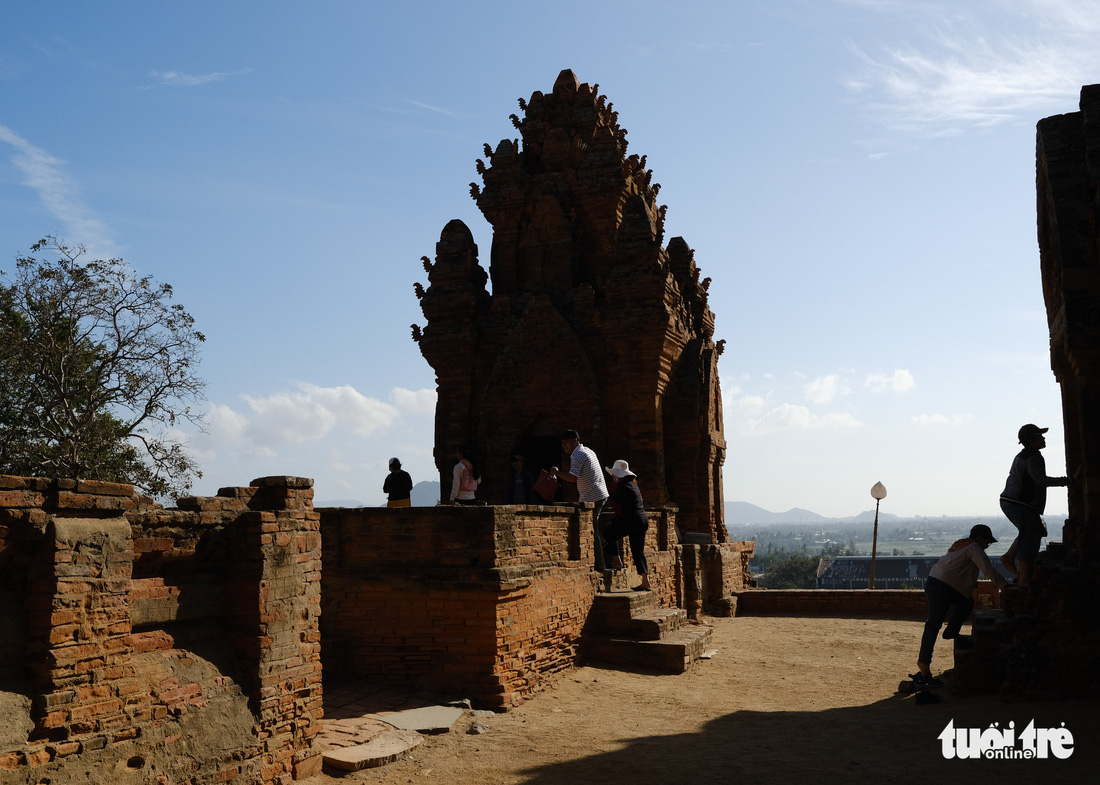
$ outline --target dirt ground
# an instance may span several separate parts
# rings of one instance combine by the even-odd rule
[[[897,693],[899,681],[913,671],[922,624],[914,621],[745,617],[706,620],[715,625],[714,656],[679,676],[622,672],[586,666],[564,675],[553,689],[508,712],[484,719],[489,731],[475,736],[466,732],[475,720],[469,712],[446,734],[429,737],[404,760],[339,777],[317,776],[308,785],[344,783],[415,783],[571,785],[594,782],[640,785],[678,783],[949,783],[953,782],[1052,783],[1094,781],[1100,760],[1100,706],[1082,701],[1006,701],[994,696],[962,697],[940,688],[941,703],[917,706],[913,696]],[[939,736],[950,720],[957,729],[1014,725],[1019,733],[1034,719],[1035,727],[1068,729],[1074,738],[1074,753],[1068,759],[1022,760],[945,760]],[[932,670],[937,673],[951,667],[951,647],[940,641]]]

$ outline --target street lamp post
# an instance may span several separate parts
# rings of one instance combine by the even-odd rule
[[[875,578],[877,547],[877,539],[878,523],[879,505],[882,499],[886,497],[887,493],[885,486],[880,482],[876,482],[870,491],[871,495],[876,501],[876,506],[873,533],[873,542],[871,560],[869,588],[875,589]]]

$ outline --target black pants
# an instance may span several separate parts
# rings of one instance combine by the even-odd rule
[[[973,610],[973,599],[966,597],[952,587],[933,577],[927,577],[925,590],[928,607],[928,615],[922,637],[918,661],[928,664],[931,662],[938,633],[946,618],[947,626],[944,632],[944,639],[954,638]],[[948,619],[948,610],[952,611]]]
[[[625,537],[629,540],[631,555],[639,575],[648,575],[648,565],[644,551],[645,536],[648,529],[648,520],[640,521],[621,515],[616,515],[611,522],[602,532],[604,544],[605,563],[618,555],[618,542]]]

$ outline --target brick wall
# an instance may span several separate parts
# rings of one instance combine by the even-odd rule
[[[180,499],[176,510],[165,510],[127,485],[3,476],[0,485],[0,695],[17,729],[0,733],[0,772],[4,783],[86,783],[88,770],[124,772],[156,784],[228,781],[283,784],[319,771],[320,757],[310,744],[321,725],[321,678],[319,621],[320,569],[319,517],[312,509],[312,480],[286,477],[262,478],[247,488],[222,489],[217,497]],[[28,705],[26,723],[18,722],[18,707]]]
[[[856,589],[852,590],[830,589],[775,589],[735,588],[732,592],[732,615],[775,616],[895,617],[924,619],[928,611],[924,591],[917,589]],[[979,580],[973,594],[975,610],[988,610],[1001,608],[1001,593],[989,580]]]
[[[746,589],[733,592],[736,602],[736,614],[752,616],[830,616],[847,617],[852,616],[922,618],[926,617],[927,607],[923,590],[869,590]]]
[[[558,673],[584,660],[584,635],[599,576],[593,572],[591,505],[320,509],[325,568],[322,579],[322,646],[327,672],[362,678],[406,681],[427,689],[465,694],[489,706],[511,706],[547,687]],[[682,546],[676,544],[675,508],[652,510],[646,547],[652,585],[662,607],[680,606],[686,593]],[[743,557],[733,544],[704,548],[711,560],[686,582],[694,593],[721,608],[718,593],[741,586]],[[622,590],[638,583],[627,548],[623,547],[626,569],[614,576],[614,589]]]

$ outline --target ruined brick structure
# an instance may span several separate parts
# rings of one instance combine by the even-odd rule
[[[1068,562],[1092,573],[1100,572],[1100,224],[1100,84],[1082,88],[1079,112],[1047,118],[1038,124],[1037,149],[1038,234],[1043,288],[1049,324],[1052,370],[1061,388],[1068,471],[1083,467],[1083,476],[1069,488],[1069,515],[1064,534]]]
[[[1037,216],[1041,279],[1048,320],[1052,369],[1061,389],[1067,471],[1077,479],[1068,488],[1069,513],[1059,534],[1056,521],[1046,519],[1052,540],[1037,557],[1032,582],[1028,589],[1008,588],[1002,593],[1002,611],[975,612],[974,630],[975,650],[955,657],[957,681],[968,689],[1100,698],[1100,224],[1100,84],[1082,88],[1079,112],[1046,118],[1038,123],[1036,153]]]
[[[88,771],[110,771],[117,782],[193,785],[231,780],[252,785],[285,785],[320,771],[321,755],[314,742],[322,726],[323,676],[405,684],[468,696],[484,706],[511,707],[547,688],[559,674],[586,660],[593,633],[592,608],[600,576],[593,574],[592,504],[385,509],[313,509],[312,479],[275,476],[220,490],[216,497],[185,497],[166,510],[124,484],[0,476],[0,719],[0,781],[6,785],[73,785],[88,781]],[[753,543],[678,544],[674,508],[653,511],[646,544],[654,590],[646,596],[664,609],[683,608],[692,616],[734,614],[734,592],[743,587]],[[613,578],[621,593],[635,577],[624,572]]]
[[[54,785],[100,781],[176,784],[229,781],[281,785],[319,772],[322,758],[311,742],[321,727],[322,699],[320,648],[320,539],[318,514],[312,510],[312,480],[284,477],[259,479],[246,488],[225,488],[216,497],[180,499],[176,510],[166,510],[122,484],[0,476],[0,716],[0,781],[8,785],[50,782]]]
[[[1080,111],[1044,119],[1037,126],[1037,212],[1042,284],[1049,325],[1052,370],[1061,388],[1067,471],[1080,473],[1068,490],[1069,514],[1062,531],[1062,546],[1048,549],[1037,561],[1036,581],[1039,591],[1035,612],[1041,621],[1033,640],[1043,667],[1031,679],[1041,686],[1079,696],[1083,691],[1100,697],[1100,85],[1090,85],[1081,90]]]
[[[665,207],[656,204],[658,189],[644,156],[627,155],[626,132],[596,85],[581,84],[569,70],[560,73],[550,94],[535,92],[512,119],[523,140],[503,140],[476,163],[484,184],[470,187],[475,201],[494,229],[488,276],[481,266],[471,232],[460,220],[448,223],[441,235],[434,263],[424,258],[429,287],[415,286],[428,324],[422,331],[414,325],[414,337],[437,375],[436,458],[446,495],[457,446],[468,443],[483,461],[485,482],[479,495],[493,503],[504,502],[510,454],[520,450],[532,472],[562,463],[559,433],[575,427],[605,465],[624,457],[636,472],[648,506],[676,505],[680,527],[721,543],[727,539],[722,510],[721,473],[725,450],[717,362],[723,343],[713,341],[714,317],[707,304],[708,278],[702,281],[691,250],[681,237],[662,247]]]

